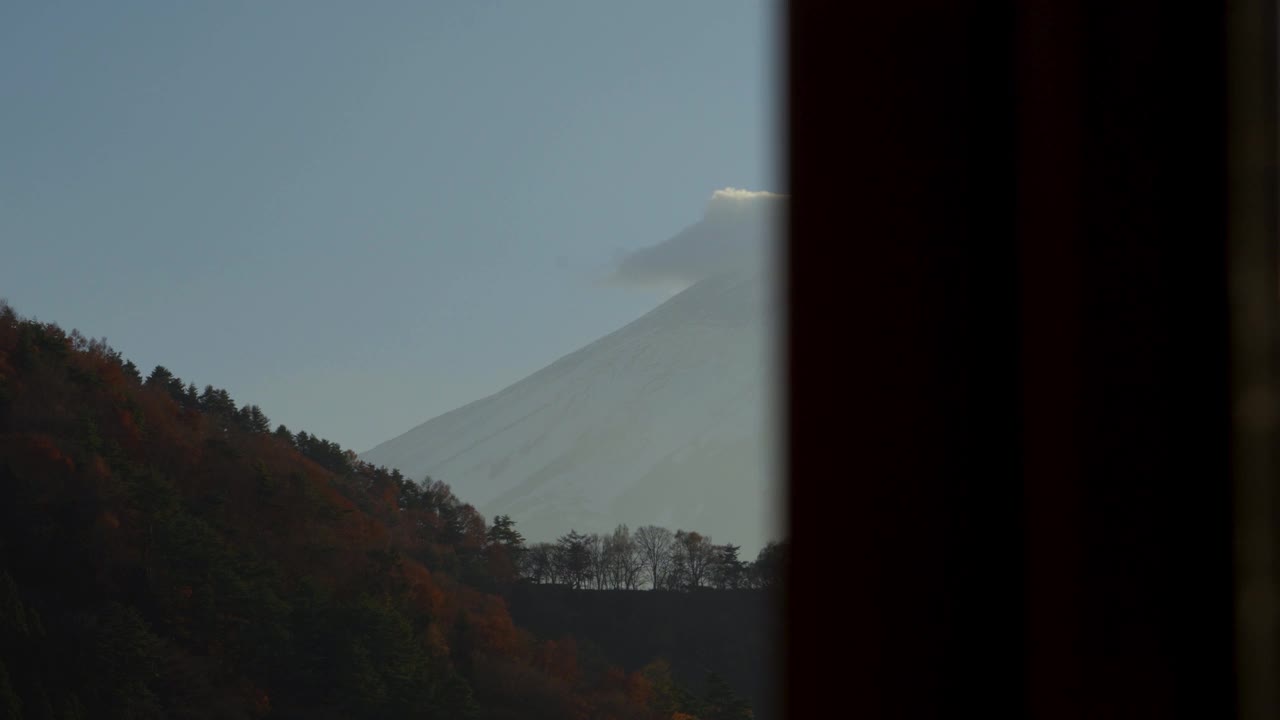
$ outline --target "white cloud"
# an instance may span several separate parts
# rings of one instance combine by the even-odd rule
[[[710,274],[746,264],[757,264],[763,261],[778,231],[787,196],[764,191],[753,191],[729,187],[715,191],[708,204],[704,218],[667,241],[633,252],[621,261],[611,280],[612,284],[662,289],[668,292],[681,289]]]
[[[730,187],[715,191],[712,196],[712,202],[721,201],[725,201],[742,202],[756,200],[783,199],[787,196],[765,191],[752,191]]]
[[[767,214],[780,208],[786,200],[786,196],[765,191],[753,191],[729,187],[714,192],[707,206],[705,220],[712,222],[737,221],[754,221],[769,222]]]

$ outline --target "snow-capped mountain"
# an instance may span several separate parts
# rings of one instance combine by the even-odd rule
[[[751,214],[716,215],[709,209],[708,218],[665,243],[638,254],[618,269],[631,282],[648,274],[672,279],[662,268],[696,265],[691,285],[644,316],[497,393],[433,419],[363,454],[366,461],[398,469],[410,477],[442,479],[487,517],[508,513],[530,541],[550,540],[572,528],[584,532],[606,532],[620,523],[698,530],[717,541],[738,544],[747,560],[768,540],[779,537],[781,512],[775,430],[775,300],[768,263],[762,262],[761,217]]]

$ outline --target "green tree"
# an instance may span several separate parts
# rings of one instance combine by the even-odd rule
[[[160,718],[163,714],[154,690],[162,666],[161,653],[162,641],[152,633],[136,609],[112,602],[97,620],[94,634],[93,655],[93,690],[104,716],[116,718]]]
[[[252,433],[265,434],[271,432],[269,419],[267,417],[257,405],[245,405],[238,413],[239,424],[247,431]]]
[[[141,383],[142,379],[138,367],[130,360],[126,360],[122,365],[122,370],[125,376],[135,383]]]
[[[184,400],[184,387],[182,381],[163,366],[157,365],[147,379],[145,384],[165,391],[172,398],[181,404]]]
[[[727,544],[714,547],[715,556],[711,570],[711,580],[716,589],[736,589],[742,586],[747,572],[747,564],[738,558],[739,547],[731,544]]]
[[[162,388],[167,388],[169,384],[174,378],[173,374],[169,370],[163,366],[157,365],[153,370],[146,380],[146,385]]]
[[[752,714],[749,703],[737,695],[728,684],[717,673],[709,673],[705,682],[706,689],[702,699],[698,714],[701,720],[750,720]]]
[[[494,519],[487,535],[487,539],[490,544],[502,545],[510,550],[515,551],[523,547],[525,541],[523,536],[515,528],[515,523],[508,515],[498,515]]]
[[[652,689],[652,695],[649,703],[651,708],[663,717],[669,717],[678,712],[696,716],[701,709],[701,704],[695,696],[674,679],[669,662],[660,658],[651,662],[640,670],[640,674],[649,684]]]
[[[4,661],[0,658],[0,717],[11,718],[15,720],[23,720],[23,709],[22,702],[14,688]]]
[[[235,418],[237,410],[236,404],[226,390],[215,388],[210,385],[206,385],[205,389],[199,398],[199,405],[201,410],[207,413],[219,416],[225,419]]]

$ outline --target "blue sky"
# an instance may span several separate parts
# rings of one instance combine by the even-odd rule
[[[446,410],[491,393],[654,308],[664,297],[601,282],[625,253],[665,240],[700,219],[713,190],[727,186],[783,192],[778,137],[776,7],[761,0],[606,2],[355,2],[283,1],[180,3],[169,2],[13,3],[0,7],[0,293],[21,313],[106,339],[144,370],[163,363],[183,379],[226,388],[240,402],[259,403],[271,418],[362,451]]]

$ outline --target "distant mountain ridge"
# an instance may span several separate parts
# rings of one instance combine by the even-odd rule
[[[364,461],[395,468],[416,479],[426,475],[446,482],[470,499],[484,515],[510,514],[530,540],[548,540],[571,527],[587,532],[611,530],[617,523],[699,529],[717,541],[741,545],[743,557],[752,557],[767,540],[780,537],[776,447],[773,361],[776,316],[770,271],[762,259],[760,225],[739,215],[710,229],[721,235],[738,234],[743,239],[715,272],[703,247],[731,245],[699,225],[654,248],[651,257],[680,256],[680,238],[695,238],[700,279],[644,316],[493,395],[438,416],[362,454]]]

